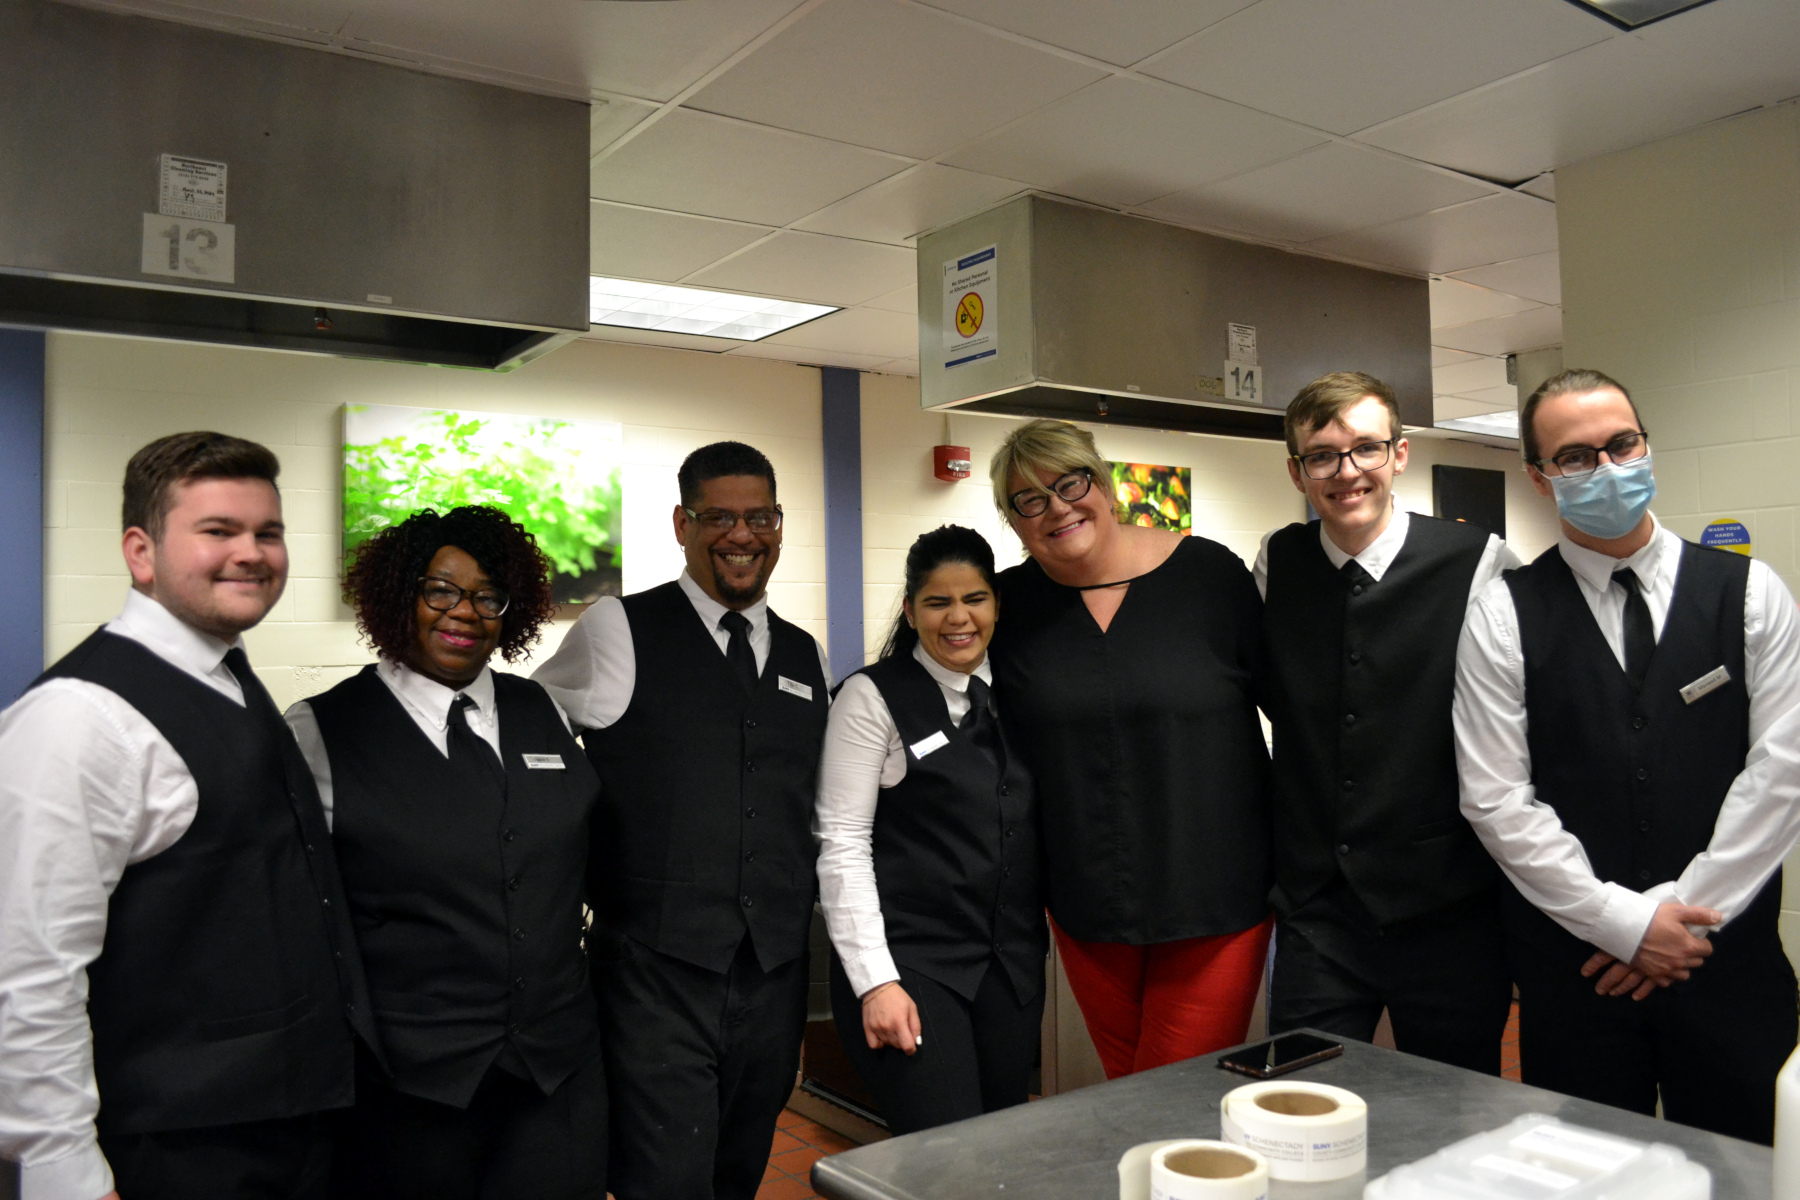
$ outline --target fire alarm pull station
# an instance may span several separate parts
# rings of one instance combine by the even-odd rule
[[[938,445],[933,448],[934,466],[934,474],[937,479],[949,482],[954,482],[969,478],[973,465],[970,455],[970,448],[966,446]]]

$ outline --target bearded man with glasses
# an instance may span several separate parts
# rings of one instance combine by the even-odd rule
[[[1796,1043],[1796,981],[1779,936],[1780,866],[1800,835],[1800,620],[1787,587],[1763,562],[1686,542],[1648,511],[1656,489],[1648,435],[1624,386],[1596,371],[1573,369],[1544,382],[1521,409],[1521,437],[1528,475],[1542,497],[1554,497],[1562,522],[1558,543],[1526,568],[1488,586],[1470,609],[1459,648],[1454,709],[1464,812],[1511,883],[1503,901],[1506,935],[1520,993],[1522,1071],[1525,1082],[1648,1114],[1660,1103],[1666,1118],[1765,1144],[1773,1140],[1775,1075]]]
[[[814,794],[829,701],[827,664],[816,640],[770,611],[765,590],[782,548],[774,469],[762,452],[739,442],[719,442],[693,451],[679,469],[680,500],[671,517],[688,566],[678,580],[622,598],[605,598],[584,613],[554,656],[534,674],[578,726],[602,785],[590,870],[594,924],[588,942],[600,1008],[613,1124],[609,1189],[620,1200],[751,1200],[759,1187],[779,1114],[793,1086],[806,1019],[808,935],[815,891]]]
[[[1511,993],[1499,922],[1499,875],[1460,811],[1450,709],[1456,645],[1470,598],[1518,561],[1497,535],[1473,525],[1408,513],[1393,500],[1394,480],[1407,466],[1408,451],[1393,390],[1367,373],[1327,374],[1303,388],[1287,409],[1288,474],[1319,517],[1267,535],[1253,573],[1264,596],[1259,701],[1273,726],[1276,958],[1269,996],[1272,1033],[1308,1026],[1370,1042],[1385,1007],[1400,1050],[1497,1076]]]

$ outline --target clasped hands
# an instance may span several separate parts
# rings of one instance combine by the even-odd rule
[[[1660,987],[1689,979],[1692,971],[1701,967],[1714,948],[1708,939],[1689,932],[1688,926],[1714,927],[1723,921],[1723,914],[1709,908],[1668,902],[1660,903],[1633,959],[1627,964],[1600,950],[1583,965],[1581,975],[1591,978],[1604,969],[1595,987],[1598,994],[1616,996],[1630,994],[1634,1000],[1643,1000]]]

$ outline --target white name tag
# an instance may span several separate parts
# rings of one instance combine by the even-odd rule
[[[1723,686],[1732,678],[1726,666],[1720,666],[1680,689],[1680,694],[1686,704],[1690,704]]]
[[[567,769],[560,754],[522,754],[527,769],[562,770]]]
[[[813,690],[811,686],[793,680],[783,676],[778,676],[778,690],[792,694],[804,700],[809,701],[813,698]]]
[[[921,760],[931,753],[947,745],[949,741],[947,734],[940,730],[908,747],[915,757]]]

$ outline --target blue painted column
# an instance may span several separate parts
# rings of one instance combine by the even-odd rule
[[[11,704],[42,671],[44,664],[44,562],[43,507],[45,371],[46,336],[43,332],[0,328],[0,610],[7,614],[12,636],[0,641],[0,705]]]
[[[864,631],[860,373],[850,369],[821,367],[825,518],[826,600],[829,661],[834,679],[840,681],[864,665]]]

